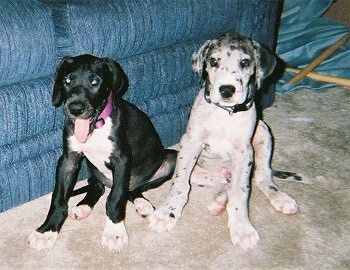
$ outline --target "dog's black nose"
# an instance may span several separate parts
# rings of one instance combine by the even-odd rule
[[[69,111],[72,115],[77,116],[81,115],[84,111],[85,109],[85,105],[81,103],[70,103],[68,106]]]
[[[227,98],[231,97],[234,93],[235,91],[235,87],[231,85],[223,85],[219,87],[219,91],[222,97]]]

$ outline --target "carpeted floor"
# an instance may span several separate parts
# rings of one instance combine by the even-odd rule
[[[105,221],[104,206],[106,195],[102,198],[88,219],[80,222],[67,219],[55,248],[49,251],[37,252],[29,249],[26,240],[31,231],[41,224],[46,216],[50,200],[49,195],[22,206],[0,214],[0,269],[7,269],[350,269],[350,92],[350,88],[335,88],[324,91],[313,91],[303,90],[287,94],[277,94],[275,105],[265,111],[265,121],[271,126],[275,139],[274,168],[300,172],[314,181],[312,185],[288,182],[278,182],[279,186],[297,200],[300,212],[293,216],[288,216],[275,212],[261,192],[254,188],[251,196],[250,207],[251,220],[260,235],[261,241],[255,250],[246,251],[231,245],[228,229],[226,213],[218,217],[211,217],[205,208],[211,197],[209,190],[197,187],[193,187],[190,199],[178,224],[172,232],[158,234],[150,231],[147,227],[147,221],[135,215],[133,205],[128,205],[126,224],[129,235],[129,247],[120,253],[113,254],[101,248],[99,243]],[[147,194],[157,206],[163,201],[169,188],[169,183]]]

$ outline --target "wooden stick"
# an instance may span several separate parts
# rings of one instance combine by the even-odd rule
[[[332,83],[336,84],[350,87],[350,79],[342,78],[328,75],[316,73],[314,72],[309,72],[306,76],[312,79],[324,82]],[[298,73],[302,70],[298,69],[286,67],[288,68],[285,69],[287,72]]]
[[[350,37],[350,33],[348,33],[345,35],[339,40],[327,49],[321,54],[317,57],[308,65],[294,76],[288,83],[293,84],[291,83],[296,83],[300,81],[303,78],[310,72],[315,69],[318,65],[332,54],[344,44],[348,41]]]

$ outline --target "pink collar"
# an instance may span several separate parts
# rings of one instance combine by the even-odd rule
[[[114,106],[113,104],[113,100],[112,91],[111,91],[108,97],[108,99],[107,103],[105,107],[99,116],[95,124],[95,128],[100,129],[98,128],[102,128],[105,123],[106,120],[110,115],[112,111]]]

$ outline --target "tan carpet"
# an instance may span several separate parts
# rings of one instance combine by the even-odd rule
[[[133,206],[129,204],[126,224],[129,235],[129,247],[120,253],[113,254],[101,248],[99,244],[105,221],[104,206],[106,195],[102,198],[88,219],[80,222],[67,219],[54,250],[38,252],[29,249],[26,240],[31,231],[43,222],[49,206],[49,195],[22,206],[0,214],[0,269],[7,269],[350,269],[350,148],[350,89],[342,88],[335,88],[324,91],[315,92],[304,90],[288,94],[278,94],[274,106],[265,111],[265,119],[272,129],[275,137],[275,152],[273,163],[276,169],[296,171],[309,176],[315,182],[311,185],[286,182],[278,182],[279,186],[297,200],[300,212],[293,216],[288,216],[275,212],[265,197],[254,187],[250,204],[250,215],[252,222],[260,235],[261,241],[255,250],[245,251],[231,245],[227,226],[227,214],[214,218],[207,213],[206,206],[211,198],[210,190],[194,187],[187,205],[177,227],[169,233],[156,234],[147,228],[147,222],[136,215]],[[163,201],[169,188],[168,183],[156,191],[149,192],[148,196],[157,205]]]

